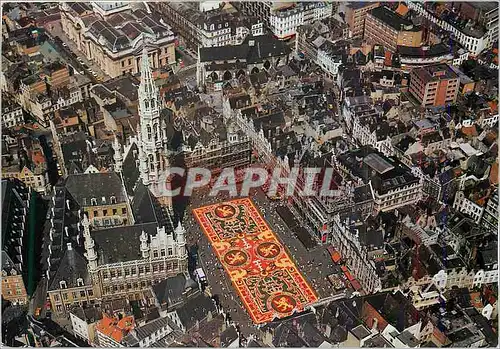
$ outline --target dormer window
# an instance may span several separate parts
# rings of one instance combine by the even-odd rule
[[[106,204],[106,199],[103,195],[102,200],[102,204]]]
[[[66,281],[62,280],[59,284],[60,284],[60,288],[62,289],[66,289],[67,287]]]
[[[116,204],[116,197],[115,196],[111,196],[110,199],[111,204]]]
[[[95,198],[91,198],[91,205],[93,206],[97,206],[97,199]]]
[[[78,278],[77,281],[77,286],[80,287],[84,286],[84,282],[82,278]]]

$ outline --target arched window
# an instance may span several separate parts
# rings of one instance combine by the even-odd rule
[[[152,136],[152,131],[150,125],[147,125],[147,128],[148,140],[151,140]]]
[[[154,171],[154,158],[152,154],[149,155],[149,160],[150,170],[153,171]]]
[[[152,99],[151,102],[151,108],[156,108],[156,104],[154,99]]]
[[[147,100],[144,101],[145,107],[145,108],[149,108],[149,101]]]
[[[159,133],[159,126],[157,122],[155,125],[154,123],[154,136],[155,142],[158,141]]]

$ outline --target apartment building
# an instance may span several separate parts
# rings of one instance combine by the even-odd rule
[[[24,124],[24,116],[22,107],[12,98],[7,98],[10,97],[6,92],[3,95],[1,108],[2,112],[1,126],[5,129],[12,128]]]
[[[15,304],[26,304],[28,301],[28,297],[26,289],[20,267],[15,265],[13,261],[5,251],[2,251],[2,298]]]
[[[240,45],[248,35],[260,35],[264,34],[264,26],[262,22],[255,17],[246,17],[240,16],[232,6],[228,4],[223,7],[218,6],[207,9],[205,3],[185,2],[158,2],[155,6],[160,13],[165,16],[168,21],[179,34],[183,45],[195,50],[199,47],[214,47],[230,45]]]
[[[420,2],[408,1],[407,3],[408,7],[445,30],[453,34],[455,40],[457,41],[474,56],[478,55],[485,49],[491,48],[498,40],[498,19],[494,19],[498,14],[498,10],[493,9],[487,12],[491,14],[490,19],[487,24],[487,26],[481,25],[475,25],[476,22],[468,23],[464,26],[459,26],[446,21],[431,10],[428,3],[425,4]]]
[[[361,38],[364,36],[365,20],[368,12],[378,7],[380,2],[353,2],[341,6],[341,10],[339,11],[344,11],[345,16],[345,20],[349,27],[353,38]]]
[[[496,232],[498,227],[498,191],[493,191],[493,192],[488,200],[481,218],[481,224],[484,229],[489,231]]]
[[[402,206],[414,204],[420,200],[422,196],[422,184],[420,179],[412,174],[411,170],[398,160],[392,157],[387,157],[376,151],[371,146],[363,146],[363,147],[343,154],[339,156],[339,164],[340,168],[345,175],[369,185],[373,194],[374,206],[374,211],[379,212],[389,211]]]
[[[2,173],[2,178],[14,178],[18,179],[24,183],[38,192],[42,194],[46,192],[48,184],[45,177],[45,171],[41,167],[37,167],[34,171],[31,170],[25,165],[21,171],[13,171],[5,170],[5,167]]]
[[[420,47],[422,40],[422,29],[385,6],[380,6],[368,12],[366,16],[365,24],[364,39],[370,44],[379,44],[383,45],[385,49],[395,52],[398,45],[413,47]]]
[[[423,107],[442,106],[448,105],[456,102],[459,89],[459,77],[448,64],[436,64],[419,68],[413,69],[410,76],[410,86],[409,91],[418,101]]]
[[[297,3],[290,7],[273,10],[271,11],[269,20],[271,32],[279,39],[287,39],[296,35],[299,26],[310,24],[315,21],[330,17],[333,9],[332,3],[326,2],[304,2],[302,3]]]
[[[233,2],[232,5],[244,14],[248,16],[254,16],[260,19],[266,26],[270,26],[270,15],[273,10],[278,10],[290,7],[294,5],[294,2],[284,2],[262,1],[243,1],[241,2]]]

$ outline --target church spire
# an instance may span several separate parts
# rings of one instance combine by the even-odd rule
[[[141,61],[141,65],[140,70],[141,75],[140,88],[142,88],[145,94],[148,95],[154,92],[156,86],[154,81],[147,50],[145,42],[144,44]]]

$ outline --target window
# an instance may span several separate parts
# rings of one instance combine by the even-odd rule
[[[155,250],[153,252],[153,257],[156,258],[158,257],[158,252],[159,251]]]
[[[118,270],[117,271],[117,276],[120,277],[122,276],[122,270],[120,269]]]
[[[107,216],[107,209],[104,209],[103,212],[103,216]]]
[[[116,272],[114,271],[112,271],[110,272],[111,278],[115,278],[116,276]]]
[[[173,249],[172,248],[168,248],[168,254],[170,257],[173,253]]]
[[[139,268],[139,274],[143,274],[144,272],[144,268],[145,267],[141,266]]]
[[[122,208],[122,214],[125,215],[126,213],[126,208]]]
[[[80,292],[80,297],[85,298],[86,296],[86,294],[84,290],[83,290],[81,291]]]
[[[125,271],[125,275],[126,277],[130,276],[130,269],[126,268]]]
[[[72,294],[73,300],[77,299],[78,295],[77,296],[77,292],[72,292]]]
[[[56,294],[54,295],[54,299],[57,303],[60,299],[60,298],[58,294]]]
[[[150,154],[149,157],[150,170],[153,171],[154,171],[154,158],[152,154]]]
[[[99,215],[98,216],[98,211],[93,211],[93,217],[98,217]]]
[[[63,299],[66,300],[68,299],[68,294],[67,293],[63,293]]]
[[[88,296],[91,297],[93,296],[93,290],[89,289],[87,292]]]
[[[161,249],[161,256],[164,257],[166,255],[165,250],[166,249]]]

